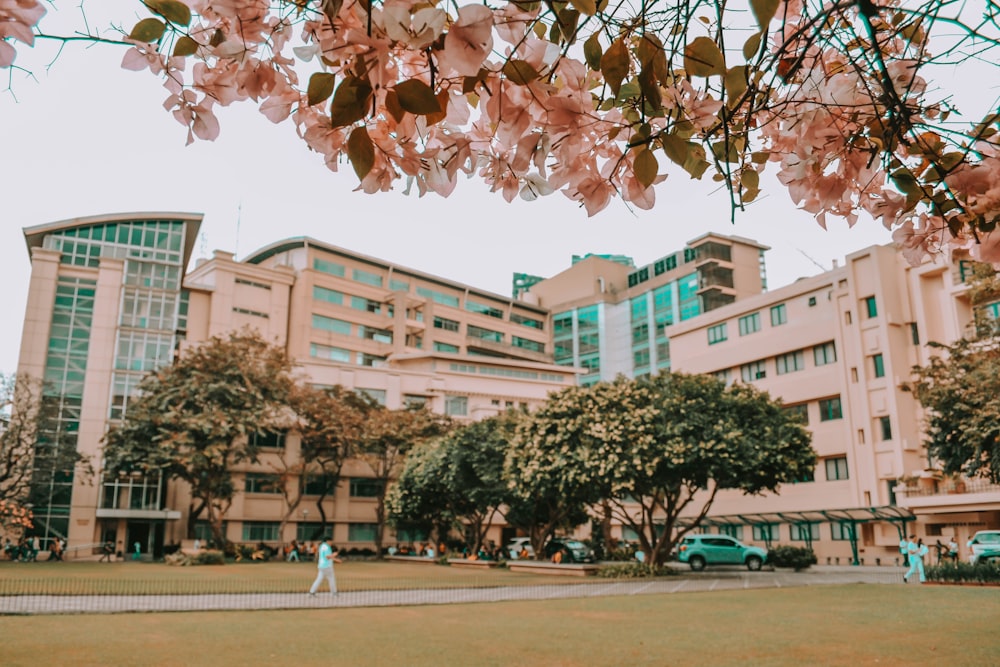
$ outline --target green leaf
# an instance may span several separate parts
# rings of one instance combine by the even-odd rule
[[[193,39],[185,35],[179,38],[175,44],[172,55],[176,57],[182,57],[192,55],[196,53],[200,45]]]
[[[581,14],[588,16],[594,15],[597,11],[597,5],[596,0],[570,0],[570,4]]]
[[[750,0],[751,8],[754,15],[758,23],[762,30],[766,30],[770,22],[774,16],[782,0]]]
[[[658,173],[658,163],[654,153],[645,146],[640,149],[634,160],[633,168],[636,179],[644,188],[648,188],[654,181]]]
[[[181,26],[188,26],[191,21],[191,12],[188,6],[178,0],[144,0],[144,4],[153,12],[161,16],[173,24]]]
[[[140,42],[149,43],[155,43],[161,38],[165,31],[166,25],[158,19],[150,18],[141,20],[137,23],[129,34],[129,38]]]
[[[503,74],[513,83],[520,85],[526,85],[538,79],[539,74],[532,65],[523,60],[509,60],[503,67]]]
[[[759,50],[763,35],[763,31],[755,33],[745,43],[742,50],[744,58],[749,61]]]
[[[330,110],[332,127],[336,128],[349,125],[365,117],[368,112],[373,90],[369,82],[365,79],[349,76],[338,86],[334,94]]]
[[[331,97],[334,91],[336,78],[334,74],[323,72],[316,72],[311,75],[307,89],[307,99],[310,106],[320,103]]]
[[[684,54],[684,68],[690,75],[706,77],[714,75],[724,75],[726,71],[725,60],[723,55],[717,44],[711,39],[707,37],[698,37],[685,47]]]
[[[601,58],[601,72],[616,98],[622,82],[629,73],[630,60],[627,48],[622,39],[616,39]]]
[[[375,160],[374,147],[366,127],[362,126],[354,129],[349,136],[347,144],[347,155],[359,179],[363,180],[373,168]]]
[[[741,65],[729,69],[726,74],[724,82],[726,93],[731,103],[736,101],[747,89],[748,85],[747,78],[747,66]]]
[[[663,147],[665,154],[674,162],[679,165],[684,166],[690,156],[691,148],[691,144],[683,139],[673,134],[660,136],[660,142]]]
[[[411,79],[398,83],[394,88],[397,95],[399,104],[402,109],[416,115],[427,115],[440,112],[441,107],[433,91],[429,85],[418,79]]]
[[[593,33],[584,43],[584,52],[585,60],[589,68],[594,71],[600,71],[601,67],[601,59],[603,51],[597,34]]]

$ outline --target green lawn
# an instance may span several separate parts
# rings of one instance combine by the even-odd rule
[[[27,594],[35,593],[76,594],[100,593],[127,594],[259,592],[299,592],[312,583],[316,573],[315,564],[275,562],[263,563],[231,563],[221,566],[178,567],[157,563],[128,562],[106,563],[84,562],[58,562],[22,563],[0,562],[0,593]],[[338,588],[343,591],[506,586],[549,584],[575,584],[599,581],[592,577],[585,578],[516,573],[501,568],[485,570],[450,567],[429,563],[423,564],[377,561],[347,561],[336,566]]]
[[[995,631],[1000,614],[1000,595],[996,588],[931,586],[916,587],[856,584],[721,592],[414,607],[325,609],[321,610],[14,617],[0,617],[0,662],[6,666],[48,664],[97,665],[325,665],[427,667],[529,666],[564,667],[699,665],[886,666],[940,665],[950,667],[1000,664],[1000,635]]]

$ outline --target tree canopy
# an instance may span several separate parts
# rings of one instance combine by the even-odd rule
[[[31,506],[46,504],[52,481],[75,478],[87,480],[94,474],[91,460],[77,451],[75,439],[60,431],[62,423],[58,418],[57,403],[49,388],[42,380],[25,374],[0,377],[0,412],[3,416],[3,426],[0,430],[0,531],[6,529],[19,530],[32,527]]]
[[[558,191],[596,214],[616,196],[641,209],[654,207],[656,184],[672,173],[699,179],[708,176],[728,190],[734,212],[759,197],[762,172],[771,164],[794,202],[824,225],[828,215],[854,222],[863,213],[886,224],[913,263],[948,242],[970,246],[981,260],[1000,262],[998,114],[995,97],[960,115],[948,75],[956,65],[996,66],[1000,28],[993,3],[783,0],[611,3],[606,0],[510,0],[493,4],[399,0],[133,0],[138,16],[103,31],[84,24],[76,34],[55,35],[44,32],[46,6],[39,0],[0,0],[0,67],[16,67],[16,49],[43,39],[116,43],[126,49],[121,66],[162,77],[167,94],[164,105],[188,130],[188,139],[215,139],[221,132],[216,109],[238,103],[254,104],[272,122],[291,121],[298,136],[334,170],[349,162],[366,193],[387,190],[404,181],[407,189],[449,196],[461,174],[479,177],[508,201],[517,196],[530,200]]]
[[[294,415],[289,408],[294,383],[289,362],[282,348],[264,341],[256,332],[244,330],[216,337],[185,350],[174,363],[152,372],[140,383],[138,395],[130,400],[124,420],[111,428],[106,436],[104,451],[106,470],[111,474],[137,472],[182,480],[190,485],[192,496],[199,504],[189,513],[192,522],[205,512],[217,544],[226,544],[222,529],[222,518],[236,491],[232,476],[234,465],[258,460],[259,448],[251,436],[256,432],[286,430],[294,425]]]
[[[613,517],[635,532],[650,564],[662,564],[684,530],[674,531],[683,511],[698,521],[708,513],[718,492],[727,488],[749,494],[778,491],[780,484],[795,481],[814,471],[816,459],[809,434],[797,419],[766,394],[747,384],[727,385],[711,377],[667,372],[648,380],[620,379],[591,386],[566,389],[552,397],[533,417],[524,433],[523,450],[517,457],[527,483],[542,477],[557,481],[562,494],[593,504],[607,499]]]

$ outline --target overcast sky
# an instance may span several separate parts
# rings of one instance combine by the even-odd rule
[[[508,203],[475,180],[461,181],[451,198],[407,196],[398,191],[371,195],[353,191],[358,182],[349,164],[335,174],[297,138],[292,123],[274,125],[247,104],[219,110],[222,132],[219,140],[185,146],[186,129],[160,106],[168,94],[153,75],[120,70],[122,47],[71,45],[52,63],[53,45],[43,44],[31,52],[21,49],[17,63],[31,70],[34,80],[18,70],[11,73],[12,90],[0,94],[0,262],[9,314],[0,325],[0,372],[16,371],[30,266],[22,228],[74,217],[128,211],[202,212],[205,217],[194,257],[209,256],[217,249],[235,252],[240,259],[260,247],[283,238],[307,235],[332,244],[509,296],[513,271],[549,276],[569,267],[572,254],[601,253],[626,254],[642,265],[682,247],[685,242],[710,231],[749,237],[773,248],[766,255],[770,289],[822,271],[854,250],[891,240],[881,224],[863,219],[853,230],[837,220],[824,232],[809,214],[797,210],[782,187],[768,178],[762,198],[731,223],[726,192],[713,192],[712,181],[696,182],[672,167],[668,180],[657,187],[657,205],[651,212],[631,211],[617,201],[593,218],[560,193],[532,203]]]

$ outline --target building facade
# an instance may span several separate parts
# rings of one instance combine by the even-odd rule
[[[713,374],[727,382],[747,382],[767,391],[806,420],[820,461],[812,477],[782,487],[779,495],[748,497],[732,492],[719,493],[704,530],[721,530],[751,542],[810,545],[823,562],[893,563],[899,556],[898,546],[902,533],[916,532],[929,546],[954,536],[962,546],[977,529],[1000,527],[1000,486],[972,480],[943,479],[923,445],[921,407],[905,388],[912,367],[928,363],[932,351],[927,342],[953,343],[966,333],[973,316],[964,280],[966,261],[961,255],[911,268],[894,248],[880,245],[849,254],[844,266],[764,294],[752,296],[669,328],[675,371]]]
[[[139,477],[110,477],[100,471],[101,440],[109,425],[122,418],[141,377],[158,366],[169,363],[183,347],[248,326],[285,349],[298,370],[314,385],[343,387],[365,393],[390,409],[420,404],[460,421],[479,419],[512,408],[537,408],[552,391],[575,384],[575,369],[554,365],[550,349],[548,312],[538,307],[305,238],[288,240],[266,247],[237,263],[230,253],[217,252],[184,275],[202,217],[194,214],[144,213],[73,219],[25,229],[32,267],[18,372],[47,380],[46,400],[59,402],[58,447],[73,447],[90,457],[99,474],[95,482],[63,478],[47,494],[47,505],[33,507],[43,547],[57,536],[84,550],[110,539],[122,550],[154,555],[186,537],[191,498],[183,483]],[[296,437],[280,435],[266,442],[261,462],[234,469],[238,493],[226,516],[226,538],[242,543],[316,539],[321,514],[309,497],[280,533],[280,519],[286,512],[282,495],[269,482],[272,473],[296,459]],[[324,501],[323,512],[333,523],[334,538],[346,548],[371,546],[375,512],[371,474],[359,461],[348,463],[341,486]],[[196,533],[206,537],[207,526],[195,524]]]

